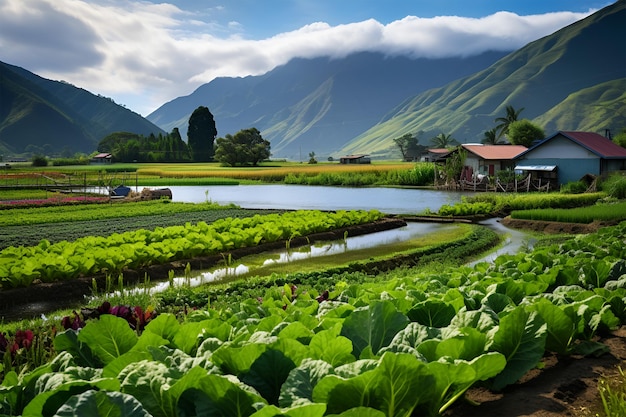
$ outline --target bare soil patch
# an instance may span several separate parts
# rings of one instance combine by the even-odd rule
[[[617,223],[601,222],[596,221],[588,224],[572,223],[516,219],[512,219],[509,215],[501,220],[501,223],[505,226],[511,228],[529,230],[537,232],[542,232],[548,234],[559,234],[563,233],[572,234],[581,234],[592,233],[605,226],[615,225]]]
[[[595,416],[601,409],[601,402],[597,387],[600,378],[616,374],[618,366],[626,367],[626,325],[599,340],[610,348],[610,352],[597,357],[585,357],[573,355],[565,357],[547,353],[543,360],[544,368],[531,370],[518,382],[505,388],[502,392],[493,392],[483,387],[474,387],[467,391],[466,397],[480,405],[473,405],[466,401],[460,401],[444,415],[448,417],[550,417],[565,416],[588,417]]]

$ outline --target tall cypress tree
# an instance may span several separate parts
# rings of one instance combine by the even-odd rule
[[[206,106],[200,106],[190,115],[187,135],[188,139],[188,144],[191,153],[192,161],[197,162],[205,162],[212,161],[214,156],[214,142],[217,132],[214,117]]]

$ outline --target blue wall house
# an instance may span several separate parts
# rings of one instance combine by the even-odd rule
[[[588,173],[596,176],[615,171],[626,170],[626,149],[621,147],[602,135],[591,132],[559,131],[531,147],[526,151],[517,156],[516,161],[517,165],[526,167],[539,166],[555,166],[558,177],[558,185],[581,180]]]

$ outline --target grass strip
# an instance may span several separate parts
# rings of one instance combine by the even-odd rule
[[[511,213],[511,217],[515,219],[562,222],[588,224],[597,221],[619,221],[626,220],[626,202],[606,204],[599,204],[591,206],[568,209],[546,209],[516,210]]]

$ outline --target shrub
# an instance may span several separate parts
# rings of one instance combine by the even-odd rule
[[[36,155],[35,157],[34,155],[31,161],[32,161],[32,166],[37,167],[43,167],[48,166],[48,159],[44,156],[40,155]]]
[[[626,199],[626,176],[618,173],[609,176],[606,180],[601,183],[601,189],[605,192],[612,197],[619,199]]]
[[[561,193],[572,194],[579,194],[584,193],[587,189],[588,187],[586,183],[582,181],[578,181],[574,182],[570,182],[562,185],[560,191]]]
[[[80,157],[78,158],[61,158],[53,159],[52,161],[52,165],[55,166],[62,166],[85,165],[89,165],[89,159],[87,158]]]

